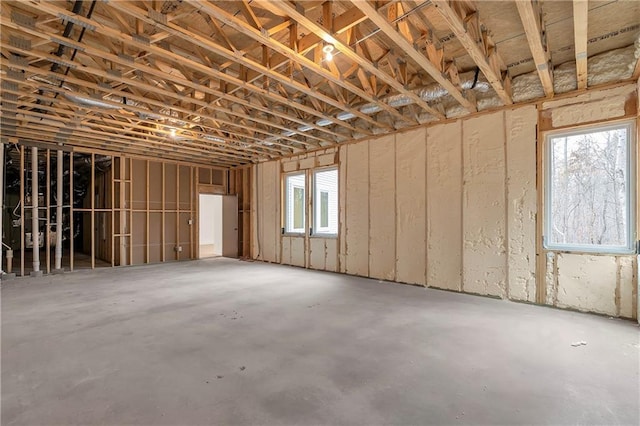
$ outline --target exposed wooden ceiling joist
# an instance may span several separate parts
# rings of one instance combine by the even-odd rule
[[[480,69],[505,105],[513,104],[511,93],[511,82],[506,70],[502,70],[505,66],[497,51],[496,47],[487,30],[483,29],[476,9],[471,1],[460,1],[452,3],[447,0],[431,0],[436,8],[451,30]]]
[[[554,94],[553,81],[553,70],[550,55],[550,50],[547,44],[547,39],[539,0],[527,0],[525,1],[515,1],[516,5],[522,21],[532,55],[535,62],[537,71],[539,76],[546,96],[552,98]]]
[[[588,56],[587,52],[588,10],[588,0],[573,0],[573,22],[574,28],[575,50],[577,85],[578,89],[585,89],[587,86],[587,60]]]

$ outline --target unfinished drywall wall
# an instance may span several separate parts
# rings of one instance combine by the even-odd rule
[[[282,236],[273,232],[261,244],[276,247],[281,243],[282,263],[446,289],[622,316],[634,316],[637,309],[637,266],[631,257],[582,256],[542,253],[542,267],[537,264],[538,172],[539,127],[552,123],[551,112],[534,105],[526,105],[410,130],[370,140],[341,146],[338,153],[339,179],[339,234],[337,239]],[[275,162],[257,165],[255,187],[262,193],[253,199],[259,211],[262,203],[266,217],[254,216],[254,223],[271,223],[274,230],[281,230],[279,208],[272,196],[280,191],[278,169],[284,172],[319,166],[322,153],[282,161],[282,168]],[[612,88],[610,93],[588,92],[588,99],[577,97],[574,103],[566,99],[549,100],[549,105],[578,108],[616,96],[628,115],[630,88]],[[586,110],[583,115],[590,121],[595,113]],[[535,279],[540,266],[541,278]],[[591,105],[597,111],[601,104]]]

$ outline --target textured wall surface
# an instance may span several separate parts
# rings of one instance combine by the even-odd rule
[[[637,267],[633,257],[543,253],[543,276],[536,281],[537,155],[538,109],[532,104],[341,146],[339,150],[339,211],[340,231],[337,239],[309,238],[289,237],[263,231],[261,246],[277,248],[282,240],[282,263],[369,277],[536,303],[537,285],[541,290],[543,304],[626,317],[635,317],[637,290]],[[589,121],[606,109],[605,118],[623,108],[630,90],[618,88],[608,93],[593,92],[581,97],[545,102],[554,120]],[[258,211],[265,211],[264,221],[273,225],[279,188],[276,162],[258,165],[257,182],[263,196],[258,199]],[[291,170],[334,163],[334,156],[321,153],[314,159],[297,160],[295,165],[282,165]],[[267,260],[274,261],[280,254],[270,253]],[[563,110],[559,108],[582,109],[582,112]],[[602,109],[603,102],[616,107]],[[279,230],[279,222],[272,227]]]

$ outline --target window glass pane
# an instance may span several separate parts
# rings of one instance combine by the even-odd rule
[[[630,235],[630,183],[629,174],[631,157],[629,150],[630,129],[627,125],[616,128],[607,128],[586,133],[558,135],[549,139],[549,175],[548,212],[546,237],[548,246],[559,248],[595,250],[619,250],[631,247]]]
[[[304,228],[304,190],[298,187],[294,187],[294,206],[293,204],[294,228],[296,229],[300,229]]]
[[[286,175],[285,180],[285,232],[292,233],[305,233],[305,174],[298,174],[296,175]]]
[[[314,234],[319,234],[334,235],[338,233],[338,170],[333,169],[329,170],[324,170],[315,172],[314,177],[314,192],[315,196],[314,205],[314,211],[313,230]]]
[[[320,226],[327,229],[329,220],[329,193],[322,190],[320,199],[321,205],[321,211]]]

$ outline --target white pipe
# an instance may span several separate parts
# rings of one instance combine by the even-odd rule
[[[3,273],[2,265],[3,245],[3,232],[4,228],[3,223],[3,218],[4,202],[3,198],[4,192],[4,163],[5,165],[4,156],[4,143],[0,142],[0,277]]]
[[[40,272],[39,247],[39,223],[38,200],[38,147],[32,147],[32,222],[32,229],[31,229],[33,249],[33,272]]]
[[[56,197],[57,201],[56,210],[56,235],[55,258],[55,270],[61,270],[62,252],[62,231],[63,201],[63,151],[59,150],[57,152],[57,192]]]

